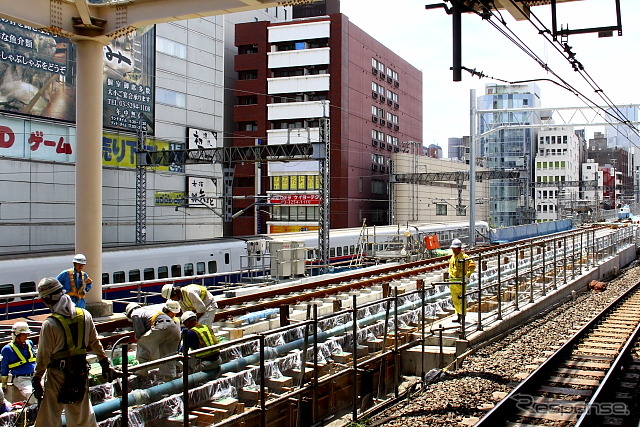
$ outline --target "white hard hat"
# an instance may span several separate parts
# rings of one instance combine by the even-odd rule
[[[128,304],[125,310],[125,313],[128,318],[131,318],[131,315],[133,311],[141,307],[140,304],[133,302]]]
[[[169,284],[167,284],[162,287],[161,292],[162,297],[168,300],[171,299],[171,294],[173,289],[173,285]]]
[[[37,289],[40,298],[44,298],[50,295],[60,292],[64,293],[64,290],[61,284],[57,279],[52,277],[44,278],[39,282]]]
[[[168,300],[165,304],[165,307],[169,310],[174,313],[179,313],[181,309],[180,304],[176,301],[172,300]]]
[[[73,263],[86,264],[86,259],[85,255],[78,253],[80,254],[76,254],[73,259]]]
[[[194,319],[197,319],[197,314],[192,311],[186,311],[181,317],[181,321],[184,325],[185,321],[186,321]]]
[[[458,239],[454,239],[451,244],[450,247],[453,248],[461,248],[462,246],[462,242]]]
[[[12,327],[12,331],[14,335],[24,334],[28,334],[32,333],[27,323],[22,321],[17,321]]]

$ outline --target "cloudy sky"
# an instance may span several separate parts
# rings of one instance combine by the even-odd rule
[[[494,80],[472,77],[463,71],[463,82],[453,82],[450,67],[452,63],[451,18],[443,9],[425,10],[424,4],[442,3],[442,0],[341,0],[341,10],[355,24],[393,50],[423,72],[424,144],[436,143],[445,148],[447,137],[469,135],[469,123],[470,89],[476,89],[478,95],[483,94],[485,83],[500,83]],[[621,0],[623,35],[599,39],[597,34],[570,35],[568,42],[576,56],[595,83],[616,105],[640,103],[640,86],[638,82],[640,43],[640,27],[636,24],[640,16],[640,0]],[[490,76],[509,81],[533,79],[556,79],[478,15],[463,15],[462,66],[481,71]],[[516,21],[506,12],[502,12],[506,25],[540,58],[565,80],[589,98],[600,101],[594,91],[556,50],[537,31],[529,21]],[[572,29],[610,26],[616,23],[615,0],[583,0],[558,5],[558,25],[563,24]],[[540,81],[542,107],[572,107],[586,105],[573,94],[550,83]],[[551,28],[550,6],[539,6],[531,10],[547,28]],[[589,127],[586,134],[601,129]]]

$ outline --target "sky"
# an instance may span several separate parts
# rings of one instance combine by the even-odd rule
[[[502,83],[492,79],[473,77],[463,70],[462,82],[453,82],[451,69],[452,61],[452,18],[442,9],[425,10],[425,4],[443,3],[443,0],[341,0],[341,10],[352,22],[405,59],[423,73],[423,145],[438,144],[446,151],[447,138],[470,135],[470,90],[475,89],[478,96],[484,94],[485,83]],[[568,41],[576,58],[598,87],[617,105],[640,103],[640,86],[638,82],[640,43],[640,27],[636,24],[640,15],[640,0],[621,0],[622,36],[599,38],[595,33],[570,35]],[[464,14],[462,20],[462,65],[505,81],[518,81],[530,79],[556,79],[490,24],[474,14]],[[595,92],[550,43],[541,36],[530,22],[514,20],[508,12],[502,10],[502,16],[511,30],[556,73],[590,99],[602,101]],[[611,26],[616,24],[615,0],[583,0],[558,5],[557,22],[572,29]],[[554,108],[585,106],[584,102],[568,91],[548,82],[538,82],[541,93],[541,106]],[[533,12],[547,28],[551,28],[551,6],[532,7]],[[587,127],[587,137],[603,128]]]

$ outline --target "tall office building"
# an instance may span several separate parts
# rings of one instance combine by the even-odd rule
[[[518,128],[514,126],[540,124],[538,118],[525,112],[507,111],[511,109],[535,108],[540,106],[540,90],[535,83],[516,85],[504,85],[486,84],[484,95],[478,97],[478,110],[497,110],[494,112],[481,114],[478,120],[479,134],[483,134],[493,129],[504,126],[513,126],[515,128],[498,130],[479,139],[479,149],[480,157],[484,157],[488,168],[494,170],[509,170],[520,171],[520,179],[491,180],[490,185],[490,224],[495,227],[511,226],[529,223],[535,221],[535,209],[532,203],[530,184],[533,178],[533,165],[537,135],[537,129]]]
[[[389,223],[389,203],[388,184],[392,154],[401,151],[407,141],[422,141],[422,73],[403,59],[350,22],[346,16],[337,13],[325,16],[305,18],[284,23],[254,22],[238,25],[236,31],[237,54],[234,67],[239,76],[235,87],[238,100],[234,114],[236,126],[235,145],[274,144],[318,142],[320,138],[319,128],[324,117],[330,120],[330,228],[357,227],[365,221],[367,225],[380,225]],[[233,231],[236,236],[256,230],[262,232],[281,232],[318,229],[320,193],[319,162],[314,160],[256,165],[246,165],[236,168],[234,180],[234,212],[247,211],[234,220]],[[250,208],[254,200],[260,201]]]

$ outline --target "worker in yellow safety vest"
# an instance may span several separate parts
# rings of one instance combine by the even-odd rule
[[[448,279],[451,283],[449,285],[452,301],[457,317],[453,322],[461,323],[465,314],[463,307],[463,289],[462,280],[464,275],[467,282],[470,276],[475,270],[476,265],[462,249],[462,242],[458,239],[454,239],[450,246],[453,253],[449,260],[448,275]]]
[[[137,341],[136,356],[139,363],[143,363],[163,358],[178,352],[180,341],[180,328],[175,316],[180,310],[179,304],[174,301],[167,301],[160,311],[147,307],[143,307],[136,303],[128,304],[125,311],[127,318],[133,323],[134,335]],[[169,361],[159,365],[158,377],[163,381],[169,381],[176,378],[176,361]],[[138,371],[138,375],[147,376],[148,371]]]
[[[12,341],[4,346],[1,351],[2,357],[0,368],[0,372],[2,380],[2,389],[7,391],[10,372],[12,376],[12,383],[20,392],[25,400],[28,399],[29,404],[35,403],[36,399],[33,395],[33,389],[31,383],[35,368],[36,354],[32,341],[28,339],[28,335],[32,332],[26,322],[22,321],[17,321],[12,327]]]
[[[162,287],[161,294],[164,299],[178,301],[181,307],[183,312],[191,311],[197,314],[199,323],[212,326],[217,306],[213,296],[204,286],[196,284],[190,284],[183,287],[171,284],[167,284]]]
[[[186,311],[181,318],[182,324],[188,329],[187,336],[187,341],[189,349],[194,350],[211,346],[220,343],[210,326],[198,323],[197,315],[191,311]],[[212,370],[217,369],[220,365],[220,351],[216,349],[202,352],[197,355],[194,370]]]

